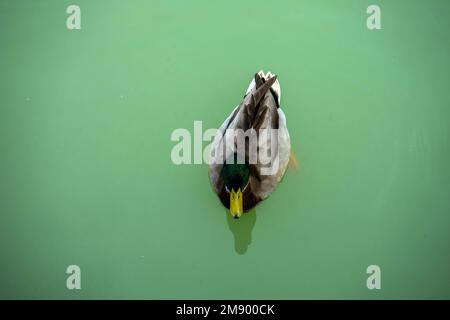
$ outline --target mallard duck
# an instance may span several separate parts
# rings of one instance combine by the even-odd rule
[[[209,165],[209,175],[211,183],[215,192],[224,206],[229,209],[232,216],[237,219],[268,197],[274,190],[286,172],[291,153],[290,137],[286,124],[286,117],[280,106],[281,90],[276,74],[260,72],[256,73],[249,86],[242,101],[231,113],[220,127],[211,145],[211,155]],[[256,147],[249,141],[256,141],[250,137],[257,138]],[[271,161],[262,161],[262,154]]]

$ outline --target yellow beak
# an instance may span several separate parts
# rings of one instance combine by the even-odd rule
[[[241,189],[240,191],[240,187],[236,193],[233,188],[230,193],[230,212],[233,217],[237,219],[238,218],[243,214],[243,199]]]

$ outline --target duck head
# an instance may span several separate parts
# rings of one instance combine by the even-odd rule
[[[236,219],[242,216],[244,204],[243,203],[243,194],[249,182],[250,172],[249,167],[247,163],[239,163],[236,161],[227,161],[224,165],[221,174],[225,184],[225,190],[229,193],[230,199],[229,206],[230,210],[230,214]],[[232,159],[235,160],[236,156]]]

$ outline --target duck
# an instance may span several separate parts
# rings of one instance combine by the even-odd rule
[[[212,141],[208,170],[209,178],[213,189],[223,206],[228,209],[233,218],[238,219],[261,202],[267,199],[280,183],[286,172],[289,163],[295,163],[296,159],[291,151],[291,142],[285,115],[280,106],[281,98],[281,88],[277,75],[262,70],[254,74],[242,100],[225,120],[217,131]]]

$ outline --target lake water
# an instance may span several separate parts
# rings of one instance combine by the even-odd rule
[[[450,196],[450,125],[449,1],[375,1],[381,7],[382,30],[368,30],[366,9],[373,1],[212,1],[76,1],[81,9],[81,30],[66,29],[67,9],[70,1],[42,1],[5,1],[0,4],[0,62],[2,94],[0,98],[0,298],[271,298],[275,299],[326,298],[450,298]],[[278,74],[282,90],[281,105],[285,113],[299,169],[289,171],[270,198],[235,222],[210,188],[206,165],[173,165],[170,155],[175,143],[169,137],[177,127],[193,131],[194,120],[202,121],[203,129],[218,127],[241,99],[253,74],[261,69]],[[80,266],[82,291],[66,289],[66,268],[70,265]],[[366,289],[367,269],[371,264],[381,267],[381,290]]]

